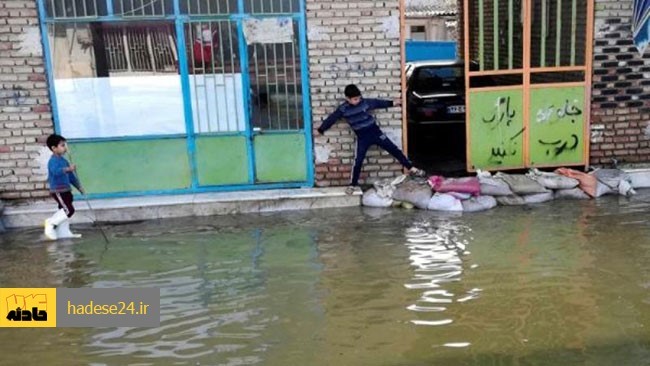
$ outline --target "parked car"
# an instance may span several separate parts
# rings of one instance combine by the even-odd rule
[[[465,90],[464,65],[462,61],[420,61],[407,64],[406,68],[407,88],[407,113],[409,124],[431,124],[465,123]]]
[[[430,171],[448,175],[461,175],[465,173],[465,153],[466,149],[465,126],[465,89],[464,66],[463,61],[420,61],[407,64],[406,68],[407,88],[407,104],[409,157],[417,164]]]

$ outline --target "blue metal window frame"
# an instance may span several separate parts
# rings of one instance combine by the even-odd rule
[[[146,135],[100,138],[69,139],[71,143],[86,143],[110,141],[142,141],[160,139],[185,138],[187,142],[187,151],[191,172],[191,186],[187,189],[137,191],[106,193],[88,193],[88,198],[112,198],[151,195],[205,193],[210,192],[313,187],[315,180],[313,147],[311,102],[309,92],[309,77],[306,14],[305,0],[300,0],[298,12],[275,14],[268,13],[260,14],[246,14],[244,0],[238,0],[238,13],[213,15],[196,15],[182,14],[180,10],[180,0],[173,0],[174,15],[138,17],[133,16],[125,17],[115,16],[113,10],[113,0],[105,0],[107,7],[107,15],[99,16],[55,19],[47,17],[45,0],[36,0],[37,4],[51,107],[55,133],[61,133],[54,79],[51,50],[49,42],[48,25],[58,23],[93,22],[173,21],[175,26],[183,102],[183,109],[186,133],[170,135]],[[303,128],[296,130],[285,130],[265,131],[264,135],[277,134],[286,134],[302,132],[305,139],[306,181],[259,184],[255,184],[255,154],[253,144],[254,133],[250,122],[249,95],[245,91],[249,90],[250,80],[248,69],[248,51],[243,32],[243,22],[248,19],[258,19],[278,16],[290,17],[298,22],[298,43],[299,47],[303,113]],[[209,21],[211,20],[229,20],[235,22],[237,26],[244,95],[243,95],[246,126],[245,132],[200,134],[200,136],[245,136],[247,141],[248,165],[248,184],[211,186],[199,186],[196,162],[196,134],[194,130],[193,112],[191,100],[190,77],[186,50],[185,25],[194,21]]]

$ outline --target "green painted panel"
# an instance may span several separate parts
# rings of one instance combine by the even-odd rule
[[[584,133],[585,125],[584,110],[585,106],[584,99],[584,86],[544,88],[531,90],[530,111],[530,165],[558,165],[581,164],[584,160]]]
[[[160,140],[92,142],[76,143],[70,143],[70,155],[73,161],[78,167],[78,174],[82,184],[88,193],[108,193],[134,191],[165,190],[188,188],[191,182],[186,139],[162,139]]]
[[[266,183],[277,182],[298,182],[307,180],[307,171],[305,151],[305,136],[301,133],[294,134],[284,134],[256,135],[254,142],[255,159],[256,167],[257,181]]]
[[[470,164],[473,169],[482,169],[489,170],[522,167],[524,163],[523,150],[523,95],[521,90],[482,91],[475,90],[470,92],[469,102],[470,156]]]
[[[198,137],[196,140],[196,154],[197,170],[199,185],[204,186],[236,184],[244,184],[248,182],[248,157],[246,145],[246,137],[242,136],[212,136],[208,137]]]

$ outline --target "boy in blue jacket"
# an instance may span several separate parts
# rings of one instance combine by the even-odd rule
[[[425,172],[414,167],[410,161],[403,153],[381,130],[377,124],[374,116],[368,112],[372,110],[402,105],[400,100],[393,101],[377,99],[362,98],[361,93],[356,85],[350,84],[345,87],[344,94],[347,101],[342,104],[330,115],[326,118],[318,129],[318,132],[322,135],[335,123],[343,117],[348,123],[357,136],[356,156],[352,173],[350,188],[349,186],[345,193],[352,194],[357,186],[364,159],[369,148],[373,145],[377,145],[389,153],[403,165],[413,175],[424,176]]]
[[[72,166],[63,156],[67,151],[66,139],[59,135],[54,134],[47,137],[46,144],[53,154],[48,163],[48,179],[50,194],[57,203],[59,210],[51,217],[45,220],[45,228],[44,233],[48,240],[55,240],[65,238],[80,238],[81,234],[74,234],[70,231],[69,224],[69,219],[74,213],[73,198],[71,186],[76,187],[83,195],[84,191],[75,173],[76,167],[73,163]]]

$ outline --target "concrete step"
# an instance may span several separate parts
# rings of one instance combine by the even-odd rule
[[[71,223],[91,223],[95,220],[104,223],[114,223],[178,217],[222,215],[244,213],[274,212],[279,211],[360,206],[361,191],[359,190],[353,195],[346,195],[345,187],[317,188],[247,191],[160,196],[146,196],[86,201],[76,196],[74,205],[76,211]],[[1,220],[6,228],[15,228],[41,226],[46,218],[52,215],[57,209],[54,200],[49,200],[20,205],[6,205]]]

